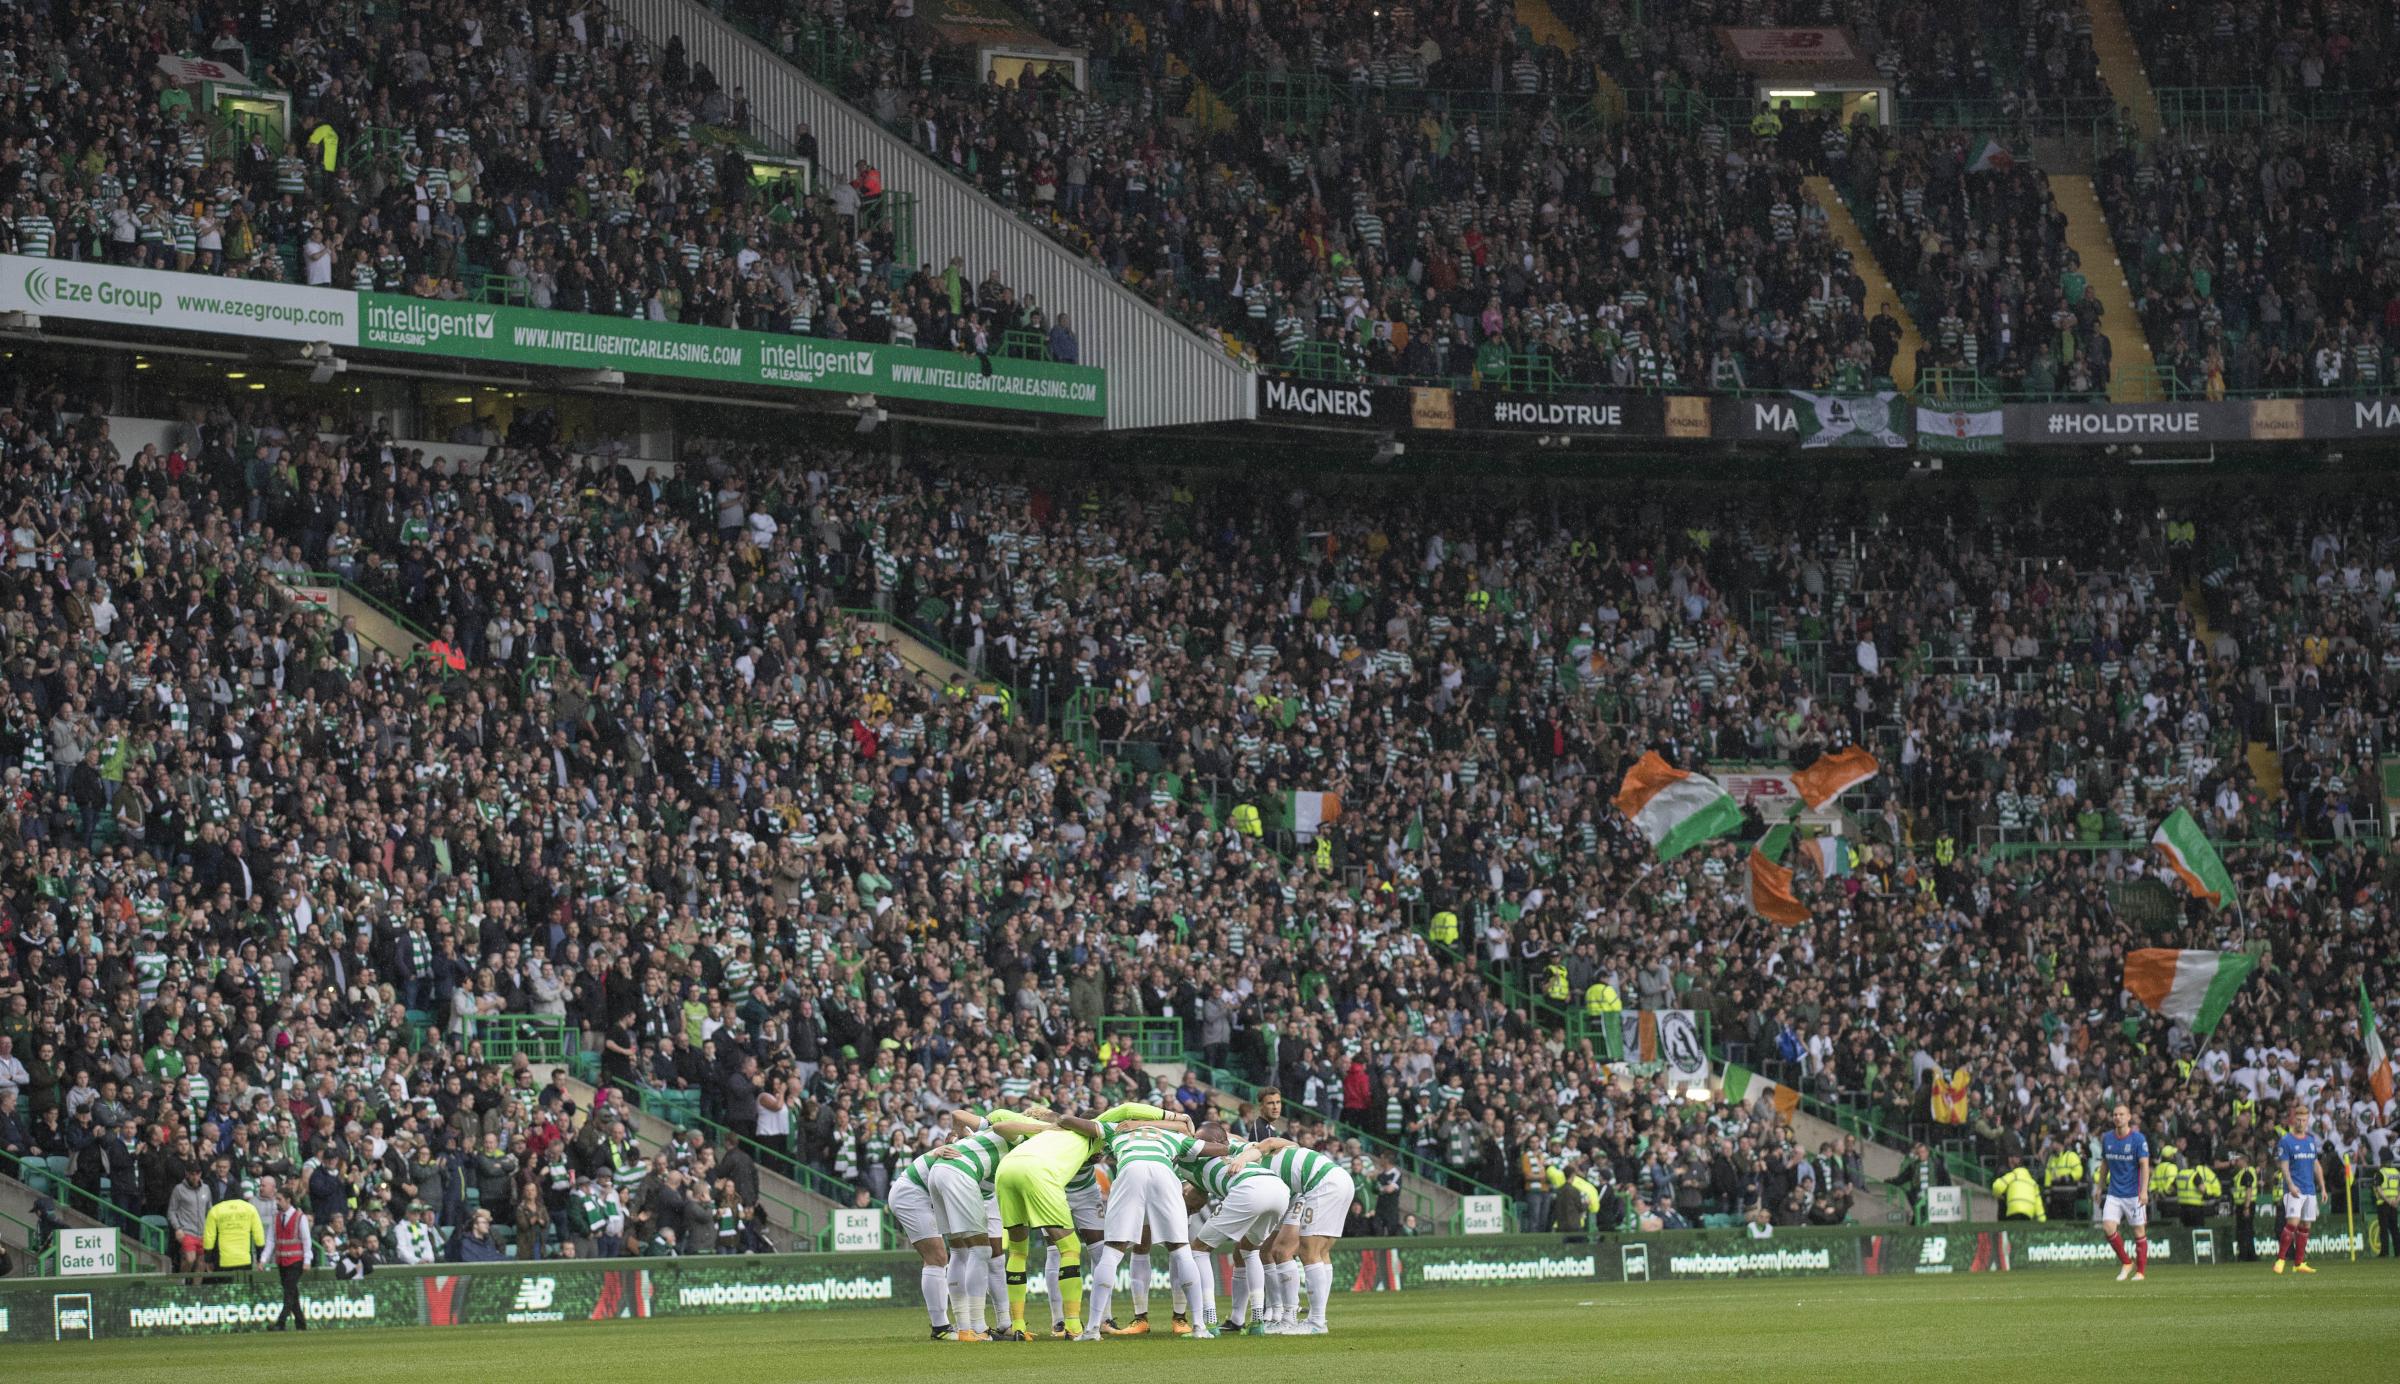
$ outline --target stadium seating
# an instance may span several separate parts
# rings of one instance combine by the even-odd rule
[[[507,10],[472,5],[437,26],[375,26],[328,46],[333,15],[227,9],[218,51],[291,85],[291,126],[230,124],[195,110],[189,89],[170,84],[96,6],[13,14],[16,71],[47,71],[100,60],[147,77],[98,104],[34,94],[0,135],[30,150],[37,138],[65,175],[24,181],[0,210],[0,250],[598,314],[995,352],[1016,333],[1047,355],[1051,323],[995,279],[980,281],[964,266],[911,265],[875,190],[830,177],[810,196],[785,179],[755,177],[746,102],[671,45],[656,53],[587,15],[528,10],[523,30]]]
[[[1304,487],[935,452],[697,437],[661,468],[579,457],[529,425],[475,466],[438,465],[364,429],[338,436],[275,392],[183,399],[181,444],[122,455],[86,401],[19,364],[0,430],[9,535],[0,611],[14,657],[0,740],[10,852],[0,913],[0,1027],[30,1075],[0,1130],[11,1168],[151,1241],[183,1164],[302,1179],[324,1227],[413,1254],[412,1205],[444,1233],[489,1210],[516,1251],[788,1247],[831,1205],[875,1198],[952,1105],[999,1096],[1222,1106],[1276,1084],[1307,1135],[1351,1157],[1385,1222],[1408,1190],[1505,1192],[1524,1223],[1575,1222],[1548,1175],[1588,1169],[1610,1225],[1843,1217],[1876,1193],[1856,1141],[1823,1166],[1774,1104],[1682,1100],[1588,995],[1704,1015],[1713,1057],[1782,1082],[1833,1137],[1932,1148],[1958,1178],[2089,1133],[2104,1097],[2158,1091],[2157,1128],[2202,1158],[2247,1145],[2226,1085],[2282,1097],[2349,1068],[2339,1013],[2389,922],[2377,856],[2396,669],[2390,503],[2330,488],[1849,489]],[[1490,23],[1482,8],[1278,10],[1237,34],[1208,6],[1029,4],[1036,24],[1099,55],[1093,92],[987,86],[871,11],[734,9],[844,93],[1185,317],[1294,374],[1683,389],[1861,385],[1891,373],[1898,341],[1800,180],[1834,178],[1925,331],[1928,365],[2047,395],[2104,392],[2111,364],[2040,173],[1986,165],[1959,129],[1735,128],[1718,102],[1665,110],[1662,85],[1727,95],[1700,5],[1636,27],[1622,5],[1557,2],[1582,56]],[[290,277],[557,308],[962,345],[1037,324],[972,265],[910,268],[859,207],[750,191],[739,100],[682,57],[476,7],[446,36],[372,25],[342,83],[314,19],[229,21],[343,137],[333,163],[184,136],[162,91],[27,105],[0,137],[58,149],[0,218],[12,250]],[[2119,149],[2101,178],[2149,334],[2186,392],[2376,385],[2400,314],[2384,115]],[[1634,757],[1789,766],[1857,742],[1885,766],[1846,806],[1860,850],[1799,888],[1816,916],[1780,929],[1748,911],[1742,837],[1660,863],[1607,800]],[[2096,98],[2077,10],[1851,5],[1878,60],[1963,100],[2029,87],[2054,112]],[[2206,1045],[2188,1045],[2118,994],[2126,947],[2274,943],[2276,972]],[[2176,894],[2140,844],[2179,805],[2227,844],[2243,907],[2212,913]],[[78,52],[139,68],[98,8],[16,14],[17,70],[47,73]],[[329,571],[425,648],[389,648],[283,595]],[[1964,1069],[1975,1093],[1964,1121],[1936,1119],[1929,1077]],[[1627,99],[1623,121],[1588,114],[1602,75]]]

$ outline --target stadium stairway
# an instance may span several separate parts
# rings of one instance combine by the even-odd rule
[[[2119,0],[2083,0],[2092,23],[2092,40],[2103,79],[2120,107],[2131,111],[2135,127],[2144,143],[2157,138],[2162,128],[2160,107]]]
[[[1853,265],[1868,289],[1868,316],[1888,303],[1901,325],[1902,339],[1891,371],[1896,385],[1902,391],[1913,390],[1915,365],[1923,340],[1905,302],[1878,260],[1864,232],[1829,178],[1817,174],[1804,179],[1809,194],[1826,213],[1830,235],[1852,256]]]
[[[0,1174],[0,1240],[9,1246],[13,1254],[20,1254],[18,1274],[30,1277],[37,1272],[30,1252],[38,1217],[37,1204],[47,1199],[55,1221],[72,1228],[97,1228],[103,1222],[64,1204],[65,1199],[46,1195],[13,1175]],[[120,1255],[130,1253],[134,1272],[164,1272],[174,1267],[165,1258],[140,1244],[138,1235],[120,1232]]]
[[[1908,1161],[1906,1152],[1859,1135],[1862,1162],[1874,1194],[1858,1198],[1852,1218],[1862,1224],[1899,1224],[1908,1221],[1907,1192],[1898,1185],[1899,1170]],[[1793,1115],[1793,1129],[1803,1148],[1812,1153],[1827,1140],[1838,1144],[1850,1132],[1803,1108]],[[1967,1195],[1969,1220],[1980,1223],[1998,1220],[1999,1208],[1988,1186],[1962,1186]],[[1898,1195],[1886,1197],[1880,1189],[1891,1187]]]
[[[2111,401],[2119,403],[2154,402],[2156,361],[2132,304],[2131,293],[2091,177],[2078,174],[2049,173],[2048,177],[2056,205],[2067,219],[2067,241],[2080,260],[2089,291],[2097,297],[2102,308],[2101,331],[2110,343],[2112,356]]]
[[[2255,784],[2266,799],[2272,801],[2282,797],[2283,785],[2280,754],[2269,741],[2253,740],[2248,743],[2245,756]],[[2197,634],[2204,648],[2214,649],[2217,632],[2209,621],[2205,589],[2196,581],[2186,582],[2183,591],[2183,605],[2192,616]]]
[[[797,1251],[817,1249],[817,1239],[830,1227],[837,1202],[766,1166],[756,1149],[750,1150],[759,1164],[760,1199],[767,1207],[772,1233],[780,1248]],[[612,1098],[612,1103],[633,1119],[633,1133],[646,1155],[660,1151],[671,1141],[676,1127],[667,1119],[628,1101]],[[583,1110],[591,1110],[597,1093],[592,1084],[563,1075],[558,1081],[565,1094]],[[717,1137],[717,1127],[705,1127],[713,1145]]]

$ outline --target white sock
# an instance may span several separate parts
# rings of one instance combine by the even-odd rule
[[[1211,1317],[1208,1287],[1202,1262],[1188,1247],[1170,1249],[1169,1254],[1172,1275],[1185,1285],[1186,1299],[1191,1308],[1190,1315],[1195,1325],[1210,1324]]]
[[[921,1268],[921,1289],[930,1323],[934,1328],[948,1328],[951,1324],[949,1320],[948,1268],[924,1264]]]
[[[1104,1243],[1096,1248],[1096,1252],[1087,1262],[1084,1278],[1086,1300],[1082,1319],[1088,1328],[1095,1328],[1107,1319],[1118,1266],[1124,1252],[1114,1246]]]
[[[991,1305],[991,1318],[997,1331],[1006,1331],[1014,1328],[1007,1290],[1006,1260],[1004,1252],[996,1254],[987,1244],[981,1251],[985,1268],[984,1281],[986,1294]]]
[[[1256,1250],[1242,1251],[1241,1262],[1247,1270],[1248,1296],[1246,1303],[1248,1320],[1256,1321],[1261,1319],[1266,1297],[1266,1277],[1260,1252]]]
[[[969,1308],[965,1294],[965,1260],[962,1252],[953,1247],[945,1272],[946,1284],[945,1288],[946,1300],[956,1305],[957,1318],[951,1323],[955,1327],[966,1327],[971,1325]]]
[[[1130,1269],[1131,1279],[1131,1292],[1135,1315],[1144,1319],[1148,1316],[1153,1270],[1152,1256],[1146,1252],[1139,1252],[1133,1255]]]
[[[1288,1323],[1298,1320],[1298,1305],[1301,1282],[1301,1267],[1296,1260],[1286,1260],[1276,1266],[1274,1271],[1277,1275],[1277,1293],[1280,1303],[1280,1320]]]
[[[1059,1250],[1053,1245],[1048,1248],[1044,1277],[1054,1329],[1063,1329],[1064,1317],[1064,1301],[1061,1295]]]
[[[1309,1321],[1316,1326],[1325,1326],[1333,1276],[1330,1261],[1304,1265],[1304,1271],[1309,1299]]]
[[[1233,1260],[1230,1292],[1226,1312],[1226,1320],[1229,1326],[1238,1327],[1248,1321],[1250,1272],[1248,1258],[1237,1253]]]
[[[985,1287],[986,1252],[980,1245],[954,1248],[954,1265],[960,1266],[960,1272],[953,1285],[953,1302],[958,1305],[970,1328],[980,1334],[985,1334],[987,1301]]]

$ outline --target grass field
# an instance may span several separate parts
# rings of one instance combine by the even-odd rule
[[[1998,1276],[1519,1287],[1340,1298],[1333,1306],[1333,1334],[1317,1338],[1231,1338],[1205,1343],[1158,1336],[1092,1344],[937,1345],[925,1340],[922,1312],[888,1309],[589,1324],[118,1341],[0,1349],[0,1377],[13,1384],[105,1380],[112,1384],[187,1384],[196,1379],[501,1380],[511,1384],[675,1379],[896,1381],[970,1369],[979,1380],[1060,1380],[1062,1368],[1209,1370],[1217,1380],[1300,1380],[1307,1384],[1428,1380],[1724,1379],[2061,1381],[2127,1373],[2159,1380],[2390,1379],[2400,1341],[2400,1266],[2330,1260],[2314,1278],[2274,1277],[2262,1265],[2163,1272],[2137,1288],[2100,1269]]]

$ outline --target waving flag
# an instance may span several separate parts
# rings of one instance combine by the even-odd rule
[[[1879,772],[1880,764],[1864,747],[1853,746],[1819,757],[1814,763],[1792,776],[1794,785],[1806,806],[1812,809],[1821,807],[1857,785],[1875,776]]]
[[[2366,1056],[2365,1068],[2368,1081],[2379,1107],[2390,1107],[2395,1097],[2394,1072],[2390,1058],[2380,1034],[2373,1008],[2362,979],[2359,990],[2360,1010],[2360,1029]]]
[[[1793,834],[1790,825],[1780,825],[1769,832],[1754,848],[1749,857],[1749,901],[1752,912],[1769,921],[1789,926],[1809,921],[1811,913],[1796,897],[1793,890],[1793,871],[1778,861]]]
[[[1615,804],[1649,840],[1661,860],[1673,858],[1706,841],[1739,830],[1742,815],[1729,794],[1713,779],[1671,767],[1656,751],[1646,752],[1625,776]]]
[[[1848,875],[1850,871],[1850,850],[1847,838],[1829,835],[1811,838],[1800,846],[1801,855],[1821,877],[1829,880]]]
[[[2207,900],[2212,908],[2221,908],[2233,895],[2233,885],[2222,860],[2189,810],[2179,808],[2158,826],[2151,840],[2192,895]]]
[[[2137,950],[2127,955],[2123,988],[2149,1008],[2190,1029],[2195,1036],[2204,1037],[2216,1027],[2242,983],[2255,968],[2258,959],[2250,953],[2152,948]]]

